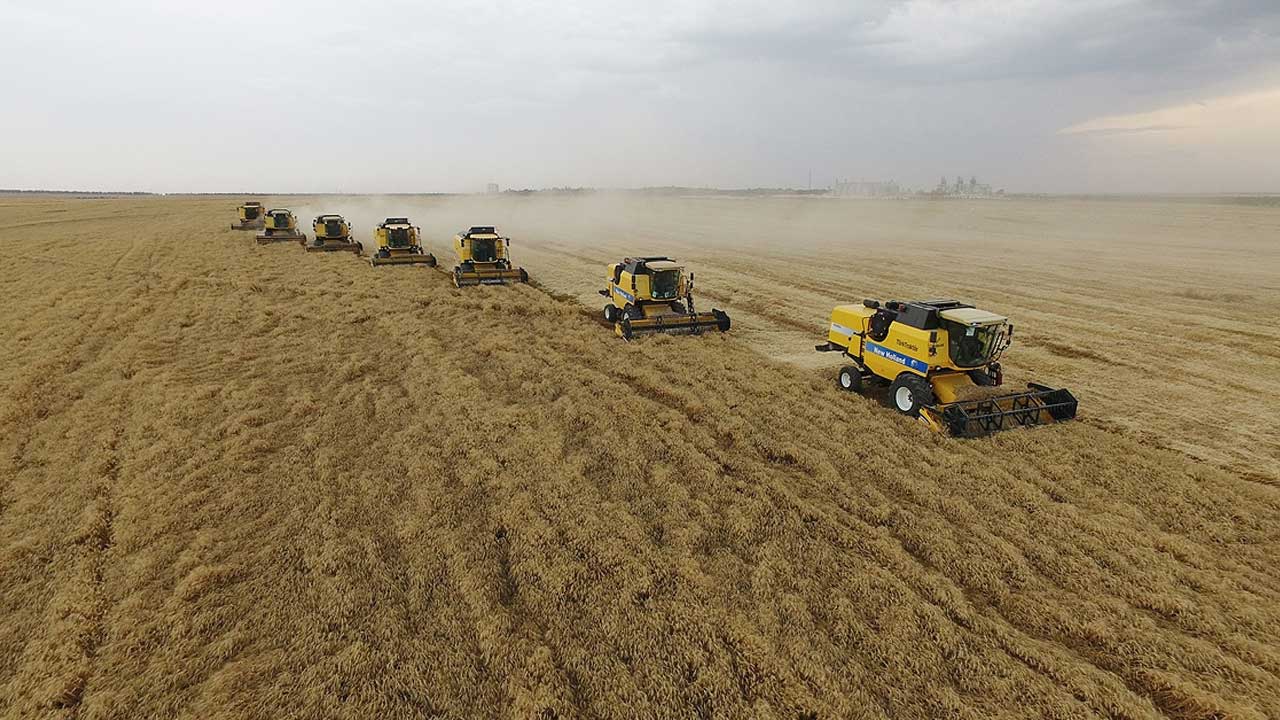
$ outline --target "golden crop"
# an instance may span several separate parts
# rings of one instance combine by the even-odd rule
[[[347,255],[314,255],[225,229],[238,198],[0,199],[0,680],[0,716],[65,718],[508,717],[1266,718],[1280,716],[1280,498],[1274,382],[1280,375],[1275,208],[1072,202],[822,204],[822,200],[520,199],[405,201],[446,271],[452,265],[441,240],[462,225],[492,221],[513,237],[513,256],[541,286],[454,288],[446,273],[423,268],[373,268]],[[1081,421],[964,442],[937,436],[870,399],[839,392],[830,359],[812,353],[832,304],[868,296],[957,296],[1013,318],[1018,333],[1005,365],[1012,380],[1067,385],[1081,398]],[[651,250],[691,261],[703,304],[730,311],[731,333],[622,342],[595,319],[604,261]],[[300,216],[342,211],[365,237],[373,199],[280,199]]]

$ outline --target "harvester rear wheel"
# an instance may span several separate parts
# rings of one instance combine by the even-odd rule
[[[855,366],[845,366],[840,369],[838,376],[838,382],[840,387],[844,390],[851,392],[860,392],[862,388],[862,376],[860,370]]]
[[[933,395],[931,386],[928,381],[921,377],[913,374],[904,372],[898,376],[890,386],[890,396],[896,408],[904,414],[914,417],[919,415],[921,407],[931,403]]]

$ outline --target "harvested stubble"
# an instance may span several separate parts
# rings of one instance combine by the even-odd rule
[[[310,256],[291,246],[257,248],[225,228],[227,200],[22,201],[5,201],[2,339],[0,509],[0,708],[11,717],[983,717],[1258,718],[1280,715],[1280,574],[1275,565],[1280,492],[1086,421],[963,443],[939,437],[867,400],[840,393],[827,377],[761,358],[736,334],[621,343],[577,306],[528,287],[454,289],[445,274],[420,268],[372,269],[347,257]]]

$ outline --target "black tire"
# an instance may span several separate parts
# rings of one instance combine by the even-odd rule
[[[603,312],[603,316],[606,322],[612,324],[618,321],[618,309],[611,303],[605,306]]]
[[[890,400],[898,411],[908,416],[915,417],[919,415],[922,406],[933,404],[934,399],[931,385],[926,379],[915,374],[904,372],[897,377],[890,386]]]
[[[630,319],[624,317],[621,321],[620,325],[622,336],[625,340],[630,340],[633,336]]]
[[[713,314],[716,319],[718,329],[722,332],[729,332],[731,325],[731,321],[728,315],[722,311],[713,309]]]
[[[837,378],[839,387],[844,390],[850,392],[860,392],[862,389],[862,374],[858,367],[850,365],[841,368]]]
[[[636,320],[643,319],[643,314],[639,309],[632,305],[628,304],[624,308],[622,312],[622,318],[625,320]]]

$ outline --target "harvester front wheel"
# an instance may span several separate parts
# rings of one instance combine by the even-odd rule
[[[854,366],[844,366],[839,370],[838,380],[839,386],[844,390],[851,392],[860,392],[862,388],[862,376],[860,370]]]
[[[910,373],[901,373],[890,386],[890,396],[896,408],[904,414],[914,417],[919,415],[921,407],[932,402],[932,387],[926,379]]]
[[[612,324],[616,322],[618,318],[618,312],[616,307],[611,303],[605,306],[603,310],[603,317],[607,323]]]
[[[713,315],[716,320],[717,328],[722,332],[729,332],[731,325],[731,320],[727,314],[717,309],[713,309]]]

